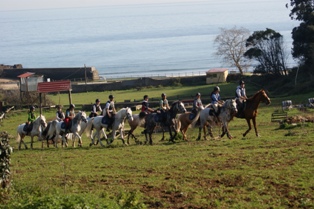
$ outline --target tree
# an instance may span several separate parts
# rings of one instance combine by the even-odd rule
[[[247,49],[245,43],[250,34],[249,30],[244,28],[238,28],[234,27],[230,29],[221,28],[220,34],[215,38],[215,45],[217,45],[216,49],[217,49],[216,53],[215,54],[223,58],[223,60],[231,66],[235,66],[239,71],[242,75],[245,68],[246,68],[244,54]]]
[[[287,57],[283,45],[283,36],[279,33],[271,29],[266,28],[266,31],[256,31],[246,40],[246,45],[249,49],[243,54],[250,59],[255,59],[258,63],[255,69],[255,72],[266,74],[287,75],[287,70],[286,63]]]
[[[291,19],[297,20],[301,22],[299,26],[294,28],[292,32],[293,44],[292,54],[294,58],[298,58],[301,62],[303,64],[310,67],[306,69],[312,69],[314,62],[314,0],[290,0],[290,5],[293,7],[290,14]]]

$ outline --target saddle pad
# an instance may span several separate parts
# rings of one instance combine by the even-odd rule
[[[26,132],[28,131],[28,128],[29,126],[26,122],[23,128],[23,131]]]
[[[67,128],[66,127],[66,123],[64,122],[62,122],[61,127],[63,129]]]
[[[109,121],[107,117],[104,116],[102,119],[101,123],[104,124],[108,124]]]
[[[161,122],[162,122],[162,118],[161,114],[155,114],[154,117],[154,121],[158,123]]]

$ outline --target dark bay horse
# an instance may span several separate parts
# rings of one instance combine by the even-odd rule
[[[152,146],[152,134],[154,130],[158,123],[163,127],[167,127],[169,131],[170,137],[170,141],[174,142],[174,139],[177,133],[178,132],[174,131],[174,137],[172,134],[172,130],[174,130],[174,118],[175,120],[177,114],[186,112],[184,105],[181,101],[177,101],[173,102],[170,108],[170,110],[166,111],[162,114],[161,113],[161,119],[157,113],[148,114],[146,117],[145,128],[144,134],[145,132],[146,143],[148,143]]]
[[[246,106],[241,115],[241,112],[235,116],[238,118],[242,118],[246,119],[249,128],[243,135],[243,137],[245,137],[252,127],[251,128],[251,123],[250,121],[252,120],[254,127],[256,135],[257,136],[259,136],[258,131],[256,126],[256,122],[257,110],[260,103],[261,102],[265,102],[267,106],[268,105],[272,102],[271,101],[269,97],[268,97],[265,91],[266,90],[261,89],[251,97],[246,100]]]

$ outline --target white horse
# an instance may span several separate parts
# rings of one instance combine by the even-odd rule
[[[112,137],[111,142],[107,142],[107,144],[111,144],[114,140],[115,139],[116,131],[119,130],[120,132],[120,137],[122,140],[123,144],[125,144],[123,132],[124,130],[124,120],[127,119],[133,120],[132,112],[131,108],[128,107],[120,109],[115,115],[112,127]],[[102,123],[102,118],[106,116],[96,116],[98,117],[90,118],[92,119],[88,122],[87,127],[85,131],[87,136],[90,137],[91,129],[93,128],[96,130],[95,137],[97,134],[98,140],[98,141],[102,147],[103,145],[100,139],[100,130],[107,127],[109,125]],[[91,137],[92,142],[90,143],[95,145],[94,141],[94,137]],[[105,134],[104,137],[107,139]]]
[[[19,148],[17,149],[21,149],[21,144],[22,142],[27,150],[27,146],[23,140],[25,136],[30,136],[31,138],[31,150],[33,147],[33,139],[36,135],[38,138],[38,139],[42,139],[42,132],[46,126],[46,120],[44,116],[42,115],[41,115],[37,117],[33,123],[33,127],[31,131],[32,132],[27,133],[24,129],[24,128],[26,124],[21,124],[17,127],[17,131],[18,135],[17,136],[17,140],[19,143]]]
[[[71,122],[70,133],[72,133],[74,134],[74,138],[72,144],[73,147],[75,147],[75,139],[77,138],[79,139],[78,146],[82,146],[81,134],[84,128],[82,121],[86,123],[87,123],[86,114],[84,111],[79,111],[72,120]],[[57,120],[53,121],[48,132],[47,136],[48,138],[52,138],[52,136],[56,136],[54,138],[54,143],[56,148],[59,136],[60,134],[62,137],[62,146],[67,146],[67,141],[66,143],[65,135],[68,133],[65,133],[65,125],[63,121],[59,122]]]
[[[216,125],[221,126],[222,126],[222,133],[220,137],[223,137],[226,133],[229,139],[233,138],[232,137],[229,132],[228,128],[228,124],[233,118],[237,112],[237,105],[235,100],[234,99],[230,99],[225,101],[223,105],[219,109],[219,113],[218,117],[213,114],[215,114],[213,109],[209,108],[209,107],[202,110],[201,109],[200,116],[200,121],[199,134],[197,140],[200,140],[201,136],[201,130],[203,127],[204,133],[204,139],[207,140],[206,134],[206,130],[205,125],[209,126],[208,130],[211,137],[214,138],[213,133],[212,135],[211,127]]]

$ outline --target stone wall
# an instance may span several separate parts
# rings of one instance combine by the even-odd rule
[[[162,86],[185,85],[199,85],[206,84],[206,76],[196,76],[192,77],[170,78],[159,79],[155,79],[146,77],[130,80],[126,80],[114,82],[106,83],[81,84],[72,84],[72,92],[76,93],[79,92],[98,92],[116,90],[123,90],[136,88],[139,89],[150,86],[153,87]]]
[[[62,80],[81,81],[85,81],[85,71],[86,73],[86,78],[89,80],[99,80],[99,77],[98,72],[95,67],[74,67],[72,68],[18,68],[2,69],[2,71],[0,75],[0,77],[10,79],[18,79],[17,76],[27,72],[32,72],[38,75],[43,75],[45,79],[50,78],[51,81]]]

